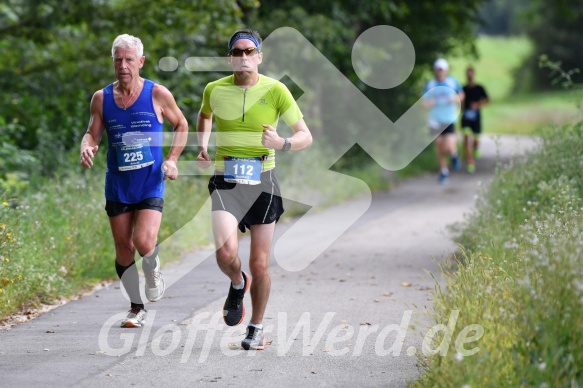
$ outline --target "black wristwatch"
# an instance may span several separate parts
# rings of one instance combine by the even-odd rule
[[[281,150],[281,151],[285,152],[290,150],[291,148],[291,143],[288,138],[285,138],[284,140],[284,144]]]

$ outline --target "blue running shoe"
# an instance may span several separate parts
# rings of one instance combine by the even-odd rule
[[[451,159],[452,168],[455,170],[460,170],[461,166],[460,160],[458,155],[454,156],[452,154]]]
[[[446,182],[449,175],[450,174],[446,174],[441,172],[439,174],[438,180],[439,184],[442,184]]]

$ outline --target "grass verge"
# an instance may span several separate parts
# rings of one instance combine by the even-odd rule
[[[444,356],[438,354],[422,358],[424,373],[414,386],[496,387],[501,386],[580,386],[583,382],[583,253],[583,177],[580,172],[583,161],[583,122],[573,125],[553,128],[543,135],[539,148],[524,159],[499,167],[496,178],[487,192],[480,197],[476,210],[465,223],[459,240],[464,249],[457,263],[457,271],[449,272],[446,291],[437,295],[435,306],[436,322],[446,322],[452,309],[461,312],[452,338],[457,338],[460,330],[473,323],[484,328],[483,336]]]

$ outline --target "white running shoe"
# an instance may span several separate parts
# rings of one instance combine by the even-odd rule
[[[147,312],[145,309],[138,307],[133,307],[128,313],[127,317],[122,321],[120,326],[127,328],[142,327],[145,322]]]
[[[264,330],[253,326],[247,326],[246,337],[242,342],[241,345],[245,350],[264,350],[266,342],[264,336],[263,331]]]
[[[145,273],[145,279],[146,283],[145,288],[145,292],[147,299],[151,302],[155,302],[161,299],[165,291],[165,285],[164,280],[160,271],[159,270],[159,262],[156,267],[156,270],[150,273]],[[158,258],[155,259],[158,261]]]

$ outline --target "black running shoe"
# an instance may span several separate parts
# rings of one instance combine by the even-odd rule
[[[248,290],[250,285],[250,281],[246,273],[242,272],[243,279],[245,284],[243,289],[237,290],[233,288],[231,283],[228,295],[223,308],[223,315],[225,323],[229,326],[235,326],[239,324],[243,321],[245,313],[245,308],[243,303],[244,295]]]
[[[264,337],[263,330],[253,326],[247,326],[247,333],[246,338],[242,341],[241,346],[246,350],[264,350],[265,346],[265,341]]]

